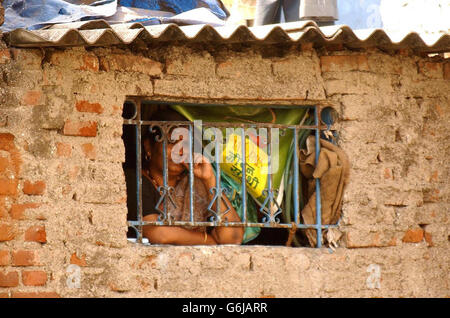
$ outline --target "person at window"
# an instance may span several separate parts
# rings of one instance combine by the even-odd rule
[[[163,143],[156,140],[158,133],[147,126],[142,136],[142,148],[143,152],[142,165],[142,195],[143,221],[157,221],[161,211],[164,211],[164,200],[157,206],[161,197],[160,188],[164,185],[163,168]],[[205,227],[171,226],[159,226],[145,225],[143,229],[143,236],[147,238],[150,243],[158,244],[191,245],[241,244],[245,230],[241,227],[215,227],[210,230]],[[189,163],[185,162],[178,163],[174,161],[171,155],[173,147],[183,139],[171,141],[171,131],[170,130],[167,146],[167,174],[168,186],[174,189],[170,193],[172,201],[167,197],[167,214],[172,216],[177,221],[190,221]],[[194,179],[194,221],[208,221],[212,214],[208,210],[209,203],[213,200],[214,192],[209,190],[216,187],[215,173],[209,160],[201,154],[193,154],[198,159],[194,161],[193,169]],[[219,201],[219,211],[223,212],[230,209],[223,217],[230,222],[241,222],[240,217],[224,193],[221,200],[217,200],[211,208],[217,212],[217,201]],[[153,121],[175,121],[186,120],[181,115],[169,109],[152,117]],[[131,175],[127,180],[128,198],[136,197],[134,181]],[[128,204],[129,211],[136,210],[136,204]]]

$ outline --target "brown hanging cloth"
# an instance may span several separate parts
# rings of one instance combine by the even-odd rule
[[[300,170],[302,174],[307,180],[307,197],[308,201],[301,212],[304,224],[316,224],[316,199],[315,178],[320,178],[321,212],[321,220],[323,225],[336,224],[340,218],[341,212],[343,193],[346,186],[348,184],[350,171],[350,162],[347,156],[342,149],[325,140],[320,139],[320,152],[317,167],[315,163],[316,152],[315,149],[315,136],[312,135],[307,138],[306,145],[306,149],[300,150]],[[315,247],[317,243],[317,233],[315,229],[305,229],[304,231],[311,246]],[[321,240],[326,243],[326,238]],[[327,231],[322,232],[324,235]]]

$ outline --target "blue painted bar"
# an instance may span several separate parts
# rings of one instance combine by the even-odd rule
[[[266,223],[253,223],[233,222],[229,222],[222,225],[221,226],[227,227],[257,227],[264,228],[262,227],[269,228],[291,228],[294,226],[290,223],[276,223],[270,226]],[[178,221],[174,221],[171,226],[192,226],[196,227],[203,226],[216,226],[215,222],[200,222]],[[167,226],[163,222],[157,221],[146,221],[142,222],[143,225],[162,226]],[[318,225],[314,224],[301,224],[296,226],[296,228],[309,229],[309,228],[316,229]],[[336,224],[332,225],[321,225],[322,229],[334,228],[338,228],[340,224]],[[140,223],[137,221],[128,221],[128,225],[137,225]]]
[[[268,179],[267,183],[268,185],[268,193],[267,193],[269,200],[269,214],[270,216],[269,221],[272,222],[273,220],[273,211],[272,213],[273,207],[273,202],[272,181],[272,164],[271,160],[272,155],[271,142],[271,130],[270,128],[267,137],[268,138],[267,143],[268,166]]]
[[[170,215],[168,218],[168,198],[169,194],[168,185],[168,169],[167,148],[167,140],[168,136],[164,136],[165,132],[163,132],[163,183],[164,191],[163,189],[164,201],[164,221],[169,221],[170,224],[171,220]]]
[[[141,141],[142,137],[141,124],[141,104],[138,100],[136,107],[136,117],[137,121],[136,128],[136,135],[137,139],[136,148],[136,171],[137,193],[137,207],[138,211],[137,215],[139,224],[138,238],[138,242],[142,243],[142,223],[143,215],[142,217],[143,212],[142,201],[142,174],[141,151]]]
[[[321,206],[320,183],[320,179],[315,179],[316,187],[316,218],[317,240],[317,246],[319,249],[322,245],[322,235],[321,212]],[[316,143],[316,147],[315,164],[317,168],[320,152],[320,138],[319,115],[319,110],[317,106],[315,108],[315,125],[317,126],[315,131]]]
[[[298,126],[293,125],[273,124],[258,124],[252,123],[251,125],[252,127],[261,128],[271,128],[290,129],[294,129]],[[226,127],[232,125],[233,125],[233,123],[211,122],[202,122],[203,127],[220,127],[218,128]],[[126,125],[135,125],[137,124],[136,120],[130,119],[124,119],[123,124]],[[302,126],[302,129],[312,130],[316,130],[316,126],[311,126],[307,125],[309,126]],[[141,121],[142,126],[143,125],[150,125],[156,122],[152,121]],[[185,123],[183,122],[173,122],[173,124],[185,125]],[[243,124],[238,124],[240,125],[239,127]]]
[[[245,132],[244,128],[241,128],[241,138],[242,158],[241,162],[242,172],[242,179],[241,183],[242,193],[242,198],[243,218],[243,222],[247,224],[247,203],[246,182],[246,149],[245,136]]]
[[[220,177],[221,171],[219,162],[220,162],[221,149],[220,144],[223,141],[218,139],[217,136],[218,134],[216,130],[215,145],[215,153],[216,175],[216,207],[217,217],[216,221],[220,223],[221,221],[221,213],[220,209],[221,207],[222,193],[220,181]],[[218,128],[214,128],[217,129],[218,131]]]
[[[299,166],[298,149],[299,145],[298,144],[298,130],[296,127],[294,130],[294,136],[293,140],[294,148],[294,205],[295,223],[298,224],[300,223],[299,219],[299,203],[300,199],[299,194]],[[291,211],[287,211],[288,214]]]
[[[192,223],[194,220],[194,184],[193,163],[193,126],[189,124],[189,173],[190,201],[190,219]]]

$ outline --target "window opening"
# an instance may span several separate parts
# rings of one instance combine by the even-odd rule
[[[244,111],[247,116],[249,110],[265,108],[272,117],[265,121],[251,120],[244,116],[224,116],[220,118],[211,118],[208,113],[220,114],[221,110],[232,106],[179,103],[166,103],[138,98],[130,98],[124,103],[123,114],[124,121],[123,136],[126,148],[126,160],[124,164],[127,185],[129,238],[135,237],[137,242],[144,243],[148,242],[143,235],[143,226],[203,227],[209,229],[219,227],[245,228],[244,244],[282,244],[289,238],[289,229],[294,233],[299,229],[314,229],[316,233],[317,247],[322,247],[322,232],[339,224],[321,224],[320,179],[315,179],[316,209],[316,224],[305,224],[300,212],[305,204],[305,183],[299,170],[299,160],[300,148],[304,146],[309,135],[315,135],[315,161],[317,165],[320,151],[320,138],[336,139],[336,132],[331,129],[336,116],[332,109],[318,106],[233,106]],[[156,189],[160,196],[154,203],[159,218],[151,221],[144,221],[143,192],[143,162],[146,160],[142,144],[149,132],[153,141],[162,144],[162,184]],[[187,176],[189,187],[186,197],[189,213],[182,219],[173,217],[170,206],[177,208],[174,197],[174,188],[168,184],[169,155],[169,148],[173,150],[173,144],[183,144],[182,151],[183,163]],[[215,176],[215,186],[207,190],[213,195],[207,206],[208,216],[202,220],[195,220],[196,209],[194,196],[196,195],[194,169],[197,153],[203,154],[211,163]],[[275,115],[294,110],[301,114],[294,123],[282,124],[276,123]],[[191,119],[154,121],[155,116],[174,109]],[[229,221],[228,216],[233,207],[239,216],[239,220]],[[276,169],[280,164],[273,158],[283,154],[281,172]],[[206,120],[199,120],[199,112]],[[284,151],[280,153],[280,139]],[[289,143],[287,152],[285,142]],[[249,158],[256,152],[256,157]],[[245,235],[251,238],[248,242]]]

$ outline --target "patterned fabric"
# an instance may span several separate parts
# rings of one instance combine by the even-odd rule
[[[173,202],[177,206],[174,206],[168,199],[168,211],[175,221],[190,221],[190,199],[189,176],[185,175],[176,185],[172,194]],[[208,221],[208,217],[212,214],[208,211],[209,197],[207,191],[203,183],[200,179],[194,177],[194,207],[193,211],[194,217],[194,221],[197,222]],[[206,227],[198,227],[184,226],[184,228],[202,232],[206,231]],[[163,203],[162,202],[159,207],[163,211]]]

